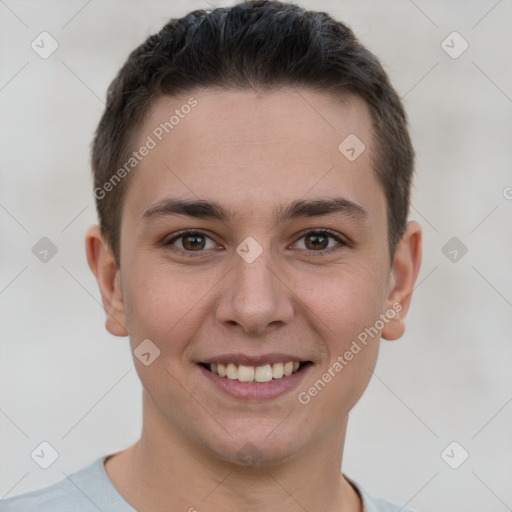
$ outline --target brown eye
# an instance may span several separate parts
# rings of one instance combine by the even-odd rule
[[[318,231],[311,231],[302,237],[299,241],[304,240],[303,247],[299,247],[300,249],[304,249],[309,252],[319,252],[317,253],[329,252],[332,248],[333,250],[348,245],[338,236],[334,232],[323,230]],[[332,244],[333,239],[336,243]]]
[[[179,234],[164,244],[165,246],[170,247],[177,252],[188,253],[201,253],[209,249],[214,249],[216,245],[213,240],[204,233],[195,231],[187,231]]]

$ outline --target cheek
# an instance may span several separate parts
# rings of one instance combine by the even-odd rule
[[[173,271],[158,264],[153,263],[138,266],[137,278],[128,281],[124,291],[128,330],[135,368],[143,387],[163,414],[167,414],[173,407],[186,408],[190,397],[179,383],[185,382],[188,370],[187,347],[197,334],[198,327],[204,320],[204,312],[208,295],[204,296],[214,283],[209,285],[202,279],[196,279],[194,275]],[[141,343],[148,338],[156,347],[157,357],[146,365],[142,359],[138,360],[137,354],[143,351],[137,347],[146,347]]]
[[[318,369],[301,390],[304,394],[302,403],[312,401],[319,414],[328,416],[339,414],[341,406],[346,413],[355,405],[366,388],[371,378],[377,359],[380,335],[374,328],[382,309],[382,299],[385,289],[385,281],[377,268],[352,266],[334,271],[327,276],[304,277],[301,281],[301,300],[306,306],[304,314],[308,316],[322,339],[328,354]]]
[[[308,315],[322,333],[322,338],[329,342],[330,349],[337,350],[343,349],[347,341],[358,335],[360,331],[369,326],[373,325],[381,312],[386,289],[382,273],[377,268],[355,264],[326,269],[316,273],[304,273],[296,280],[295,291],[300,300],[307,307],[303,313]]]
[[[163,353],[176,352],[181,349],[180,340],[186,341],[188,330],[192,336],[191,327],[197,324],[197,318],[204,305],[201,299],[211,287],[204,279],[200,279],[190,273],[176,272],[156,264],[151,266],[140,265],[134,279],[129,280],[124,289],[125,310],[127,315],[127,323],[131,341],[133,346],[142,340],[148,338],[155,342]]]

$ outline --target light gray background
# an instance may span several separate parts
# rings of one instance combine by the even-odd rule
[[[512,318],[511,233],[512,193],[511,152],[512,130],[511,1],[301,1],[304,7],[327,11],[344,22],[380,57],[407,107],[418,159],[411,217],[424,227],[424,259],[403,339],[383,343],[374,379],[351,415],[342,470],[373,493],[422,511],[512,511],[512,402],[511,347]],[[102,111],[106,88],[130,51],[162,26],[167,19],[212,4],[205,1],[76,1],[60,2],[0,0],[0,74],[1,149],[0,218],[1,260],[0,273],[1,343],[0,376],[0,497],[9,497],[56,482],[100,456],[126,447],[137,439],[141,425],[140,385],[132,362],[127,340],[106,333],[99,292],[85,260],[84,232],[96,220],[89,166],[89,145]],[[60,455],[47,471],[36,465],[29,454],[43,441],[49,441]],[[454,439],[469,452],[469,459],[457,469],[449,468],[440,454]],[[29,45],[44,30],[58,40],[59,48],[44,60]],[[441,48],[441,42],[455,30],[469,43],[469,48],[455,60]],[[57,254],[45,264],[38,260],[30,249],[45,235],[59,248]],[[468,252],[455,264],[441,250],[454,235],[468,247]]]

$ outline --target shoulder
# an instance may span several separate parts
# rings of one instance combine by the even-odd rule
[[[0,501],[0,512],[60,512],[75,506],[82,507],[77,510],[87,510],[83,505],[83,495],[81,496],[77,493],[77,489],[73,489],[68,482],[64,480],[49,487],[6,499]]]
[[[86,511],[90,509],[91,503],[86,504],[87,498],[67,478],[48,487],[0,501],[0,512],[60,512],[65,510],[74,509],[81,511]]]
[[[403,505],[399,505],[386,500],[373,497],[358,483],[344,475],[345,479],[353,486],[360,496],[363,504],[363,512],[415,512],[412,510],[407,508]]]
[[[48,487],[6,499],[0,500],[0,512],[68,512],[72,510],[76,512],[98,512],[108,501],[110,506],[109,510],[122,510],[115,507],[117,497],[105,479],[103,464],[104,457],[101,457],[86,467],[66,477],[62,480]]]

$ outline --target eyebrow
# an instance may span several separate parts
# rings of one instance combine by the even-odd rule
[[[364,208],[353,202],[341,197],[310,200],[296,200],[287,205],[276,208],[273,213],[275,222],[279,223],[289,220],[335,214],[359,220],[367,220],[368,214]],[[168,197],[162,200],[144,212],[141,220],[146,222],[151,219],[177,215],[183,215],[196,218],[226,221],[236,217],[236,213],[224,207],[217,202],[208,200],[192,200]]]

